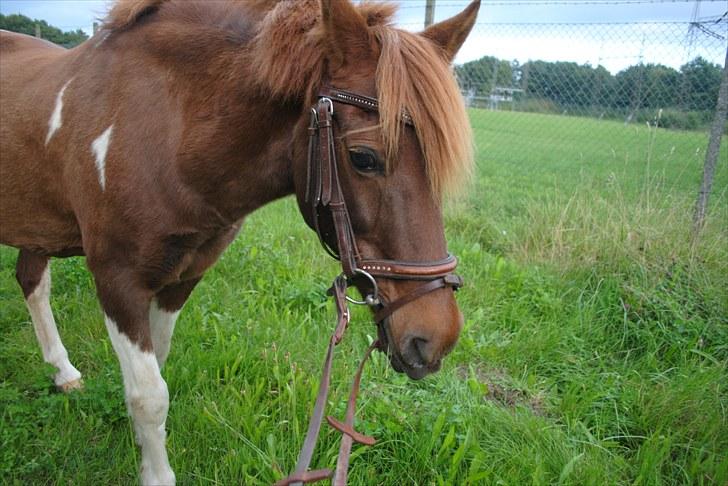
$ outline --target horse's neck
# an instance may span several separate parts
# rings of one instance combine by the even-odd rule
[[[200,105],[190,106],[184,115],[186,127],[181,155],[175,160],[184,180],[209,203],[228,219],[238,219],[269,202],[293,192],[293,177],[290,156],[294,128],[302,109],[295,105],[255,95],[253,90],[245,86],[242,78],[240,83],[234,88],[219,87],[213,96],[206,99],[211,106]]]
[[[231,44],[229,36],[202,32],[198,35],[169,27],[162,36],[157,32],[165,20],[161,19],[159,25],[153,23],[119,36],[114,47],[124,63],[131,63],[125,56],[134,56],[132,66],[140,66],[140,71],[127,74],[130,78],[148,79],[155,72],[165,73],[156,81],[161,91],[169,93],[170,101],[160,113],[150,112],[148,116],[157,117],[168,132],[158,134],[174,141],[174,151],[167,155],[173,162],[184,192],[196,193],[195,201],[202,200],[226,221],[239,219],[266,203],[291,193],[293,185],[289,156],[295,122],[303,112],[303,100],[295,101],[291,93],[286,97],[272,95],[260,82],[260,64],[254,62],[253,49],[254,28],[241,30],[237,46]],[[151,99],[157,95],[153,89],[139,95]],[[162,66],[163,70],[149,70],[143,66],[147,62],[152,66]],[[144,55],[138,55],[140,45],[144,46]]]

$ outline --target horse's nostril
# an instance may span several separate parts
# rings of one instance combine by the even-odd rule
[[[428,363],[427,348],[428,340],[417,337],[412,337],[405,347],[404,357],[409,364],[414,367],[420,367],[424,366]]]
[[[414,345],[416,347],[418,355],[419,355],[423,363],[423,364],[429,362],[428,355],[427,350],[426,350],[428,342],[426,339],[418,338],[413,339]]]

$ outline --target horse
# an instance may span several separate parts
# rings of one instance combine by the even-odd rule
[[[16,272],[45,361],[55,366],[54,385],[66,392],[82,387],[81,373],[73,366],[58,333],[50,304],[50,257],[84,256],[94,281],[108,333],[120,363],[127,406],[141,451],[140,479],[143,484],[173,484],[176,478],[168,462],[165,424],[170,398],[161,370],[168,355],[176,318],[197,283],[239,232],[247,214],[274,200],[294,194],[305,222],[318,233],[324,246],[341,261],[345,276],[365,297],[375,317],[381,345],[394,369],[416,380],[436,371],[457,341],[463,319],[453,294],[455,259],[448,255],[442,219],[442,197],[456,190],[472,169],[473,145],[468,117],[450,65],[474,25],[480,3],[476,0],[458,15],[413,34],[392,25],[396,9],[391,4],[340,0],[248,0],[217,2],[190,0],[119,0],[112,8],[96,35],[70,51],[35,38],[0,31],[0,243],[19,249]]]

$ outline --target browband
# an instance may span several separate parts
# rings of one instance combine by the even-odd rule
[[[353,93],[340,89],[329,87],[323,87],[320,92],[319,98],[329,98],[340,103],[347,104],[361,108],[367,111],[375,112],[379,112],[379,104],[378,99]],[[410,114],[406,110],[401,112],[401,121],[410,126],[414,126],[413,120]]]

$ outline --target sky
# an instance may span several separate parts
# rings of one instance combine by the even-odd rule
[[[456,59],[459,64],[488,55],[521,62],[538,59],[553,61],[561,60],[602,65],[614,73],[640,61],[663,63],[677,68],[697,55],[701,55],[716,63],[723,64],[728,40],[728,16],[719,24],[705,25],[724,39],[690,29],[687,23],[695,17],[700,20],[716,19],[728,11],[728,0],[680,1],[676,0],[520,0],[483,0],[476,27]],[[104,16],[109,4],[107,0],[0,0],[0,14],[20,13],[32,18],[41,19],[64,30],[82,29],[91,34],[93,22]],[[424,20],[425,0],[399,0],[398,23],[409,30],[421,30]],[[467,0],[436,0],[436,22],[454,15],[467,4]],[[601,25],[546,25],[542,24],[595,24]],[[540,25],[515,25],[524,23]]]

